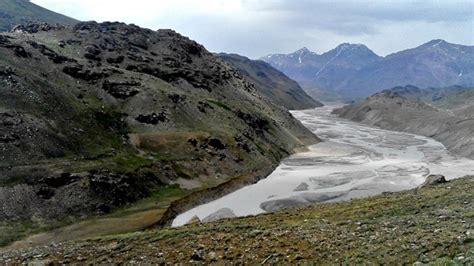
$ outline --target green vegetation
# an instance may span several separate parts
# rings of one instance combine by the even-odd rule
[[[57,241],[91,237],[128,232],[132,232],[145,229],[157,221],[166,210],[171,202],[192,192],[193,191],[181,189],[178,185],[168,185],[166,186],[157,186],[151,190],[150,196],[134,203],[119,208],[110,214],[91,218],[79,219],[71,217],[55,222],[51,221],[41,226],[36,223],[24,221],[4,222],[0,225],[0,247],[4,247],[24,238],[28,236],[34,237],[23,241],[25,243],[30,242],[37,244],[45,244],[51,241]],[[22,241],[18,245],[22,246]]]
[[[222,102],[214,99],[207,99],[207,101],[211,103],[228,111],[232,111],[232,109]]]
[[[146,168],[151,166],[154,164],[154,160],[142,157],[143,156],[132,154],[119,154],[109,160],[112,162],[117,165],[115,166],[117,167],[110,167],[110,170],[111,169],[115,168],[115,171],[120,172],[127,173],[131,173],[137,170],[142,168]],[[107,163],[107,161],[104,162]]]
[[[474,200],[474,177],[465,177],[448,183],[399,193],[391,193],[369,198],[357,199],[347,202],[316,205],[297,209],[289,209],[276,213],[233,219],[229,219],[207,224],[194,224],[174,229],[167,229],[95,238],[87,241],[71,242],[52,248],[36,248],[33,252],[45,254],[43,258],[49,261],[102,263],[106,262],[129,263],[141,257],[148,263],[201,261],[207,263],[225,264],[230,262],[251,263],[279,263],[354,264],[393,264],[421,262],[436,265],[474,264]],[[26,261],[31,262],[36,260],[28,255],[24,257],[11,257],[18,262]],[[116,246],[122,246],[124,249],[102,248]],[[68,258],[63,257],[65,253],[70,254]]]

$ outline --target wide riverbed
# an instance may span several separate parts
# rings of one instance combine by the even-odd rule
[[[330,114],[335,106],[328,106],[320,108],[293,112],[294,116],[321,138],[323,142],[310,147],[308,152],[296,154],[285,160],[281,164],[271,175],[257,183],[243,188],[214,201],[194,208],[178,216],[173,222],[173,227],[185,224],[195,216],[207,221],[225,217],[253,215],[277,210],[286,207],[321,202],[341,201],[356,197],[360,197],[415,188],[420,185],[428,174],[441,174],[451,179],[474,173],[474,160],[454,156],[449,153],[442,144],[430,138],[410,134],[379,129],[341,119]]]

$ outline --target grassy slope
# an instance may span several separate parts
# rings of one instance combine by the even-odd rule
[[[72,25],[78,22],[77,20],[73,19],[46,9],[25,0],[2,0],[0,3],[0,31],[5,31],[10,30],[12,26],[30,21],[38,21],[50,23],[55,24],[55,23],[62,24]]]
[[[474,226],[472,222],[474,218],[474,177],[466,177],[446,184],[410,191],[383,195],[341,203],[317,205],[300,209],[292,209],[276,213],[221,221],[209,224],[195,224],[176,229],[168,229],[100,238],[77,243],[73,242],[29,250],[19,250],[3,253],[3,260],[8,261],[37,261],[48,262],[52,261],[73,262],[133,262],[145,261],[149,263],[168,262],[186,262],[200,258],[205,262],[227,263],[237,261],[259,263],[295,262],[311,261],[317,263],[360,263],[364,262],[397,264],[402,262],[411,263],[418,261],[440,264],[449,263],[474,263]]]
[[[54,242],[84,239],[93,237],[127,233],[142,230],[159,221],[162,216],[172,202],[193,191],[181,189],[178,185],[170,185],[170,186],[158,188],[153,191],[150,197],[141,200],[133,204],[121,208],[108,215],[80,220],[74,219],[64,220],[57,223],[51,223],[46,227],[35,227],[29,224],[24,224],[20,227],[6,224],[2,233],[3,237],[0,240],[0,246],[9,244],[15,248],[24,248],[24,247],[45,245]],[[22,238],[27,237],[23,240],[17,241],[11,244],[13,240]]]

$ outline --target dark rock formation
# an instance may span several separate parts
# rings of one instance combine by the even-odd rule
[[[434,185],[446,183],[447,181],[443,175],[436,175],[432,174],[432,175],[427,176],[424,183],[421,185],[419,186],[421,187],[432,186]]]
[[[154,113],[147,115],[139,115],[136,119],[138,122],[143,123],[149,124],[156,125],[159,123],[168,121],[168,119],[165,112],[161,111],[163,112],[157,113],[159,114]]]
[[[116,98],[122,99],[126,99],[134,96],[140,92],[136,87],[142,86],[141,85],[141,83],[133,81],[116,82],[114,81],[105,80],[102,87],[103,89]]]

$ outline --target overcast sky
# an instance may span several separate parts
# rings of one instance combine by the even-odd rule
[[[414,47],[434,39],[443,39],[449,42],[470,45],[474,45],[474,1],[470,0],[457,1],[453,0],[384,0],[379,1],[353,0],[211,0],[30,0],[35,3],[57,12],[62,13],[80,20],[113,21],[122,21],[153,29],[170,28],[203,44],[212,52],[227,52],[238,53],[253,58],[257,58],[272,53],[287,53],[292,52],[304,46],[318,53],[327,51],[344,42],[363,43],[380,55],[386,55],[400,50]]]

